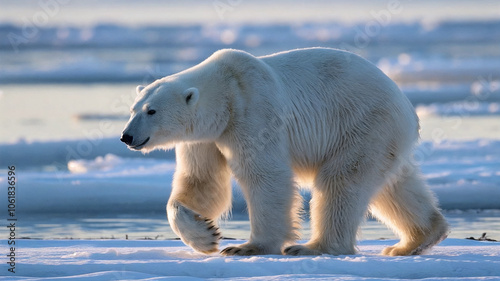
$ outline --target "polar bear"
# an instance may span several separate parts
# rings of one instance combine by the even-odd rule
[[[438,243],[447,236],[447,223],[437,207],[436,200],[419,175],[419,168],[412,163],[412,151],[419,136],[419,123],[413,107],[394,82],[368,61],[349,52],[325,48],[308,48],[257,57],[243,51],[228,49],[218,51],[200,64],[179,73],[159,79],[146,87],[137,87],[138,96],[131,108],[131,116],[120,138],[130,149],[148,152],[157,149],[176,149],[177,166],[167,207],[168,220],[173,230],[186,244],[203,253],[217,252],[221,235],[216,223],[231,207],[231,175],[237,180],[246,198],[251,226],[250,239],[242,245],[228,247],[220,252],[224,255],[260,255],[264,254],[315,255],[323,254],[342,255],[355,254],[356,232],[365,215],[369,212],[396,232],[401,238],[400,242],[383,250],[384,255],[415,255]],[[310,240],[302,245],[294,245],[300,226],[301,197],[298,192],[298,185],[312,186],[310,213],[312,233]]]

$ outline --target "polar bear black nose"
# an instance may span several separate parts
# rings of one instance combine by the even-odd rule
[[[123,142],[128,145],[130,145],[131,144],[133,140],[133,136],[127,134],[123,134],[120,139]]]

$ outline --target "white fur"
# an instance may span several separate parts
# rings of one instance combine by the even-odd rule
[[[222,250],[225,255],[275,254],[354,254],[356,233],[361,220],[368,210],[401,236],[401,242],[385,250],[383,254],[394,255],[417,254],[439,242],[447,234],[447,225],[436,206],[435,199],[419,176],[419,170],[411,161],[413,148],[418,138],[418,119],[411,104],[394,83],[371,63],[351,53],[325,48],[292,50],[259,58],[238,50],[220,50],[198,65],[177,74],[158,80],[144,88],[138,88],[139,95],[132,109],[132,116],[123,133],[133,137],[132,148],[146,152],[159,148],[168,149],[176,145],[178,167],[167,209],[170,225],[185,243],[202,252],[214,252],[219,237],[210,225],[228,211],[231,201],[230,174],[234,175],[241,186],[248,204],[252,233],[247,244]],[[296,182],[312,185],[311,220],[312,238],[306,245],[291,245],[297,237],[301,200],[297,192]],[[149,109],[157,110],[155,115],[147,115]],[[210,222],[206,228],[200,221]],[[137,146],[149,139],[143,146]]]

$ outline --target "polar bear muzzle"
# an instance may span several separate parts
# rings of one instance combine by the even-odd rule
[[[133,145],[134,139],[131,135],[125,133],[121,136],[120,140],[126,144],[130,149],[136,150],[140,150],[150,139],[150,137],[147,137],[144,141],[139,143],[140,144]]]

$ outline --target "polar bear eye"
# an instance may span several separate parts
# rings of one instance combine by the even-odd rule
[[[147,114],[149,115],[153,115],[157,112],[155,110],[151,109],[147,111]]]

